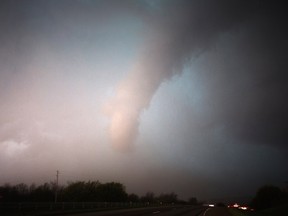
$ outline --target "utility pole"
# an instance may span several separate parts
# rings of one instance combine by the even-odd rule
[[[58,188],[59,172],[57,169],[56,174],[56,182],[55,195],[55,204],[57,202]]]

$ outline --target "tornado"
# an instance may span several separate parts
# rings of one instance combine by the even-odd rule
[[[175,75],[181,73],[185,64],[190,63],[192,59],[200,55],[211,47],[219,34],[236,28],[238,24],[245,20],[253,9],[254,5],[244,1],[232,1],[222,0],[218,1],[210,0],[193,1],[182,0],[178,1],[159,1],[157,7],[151,8],[148,15],[142,19],[149,24],[142,48],[135,63],[122,81],[118,84],[115,96],[113,100],[110,112],[111,118],[111,123],[109,127],[109,131],[113,147],[117,149],[124,150],[131,149],[137,138],[140,121],[140,117],[143,110],[148,108],[150,101],[162,82],[170,79]]]

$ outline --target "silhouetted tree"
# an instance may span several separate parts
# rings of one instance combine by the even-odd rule
[[[17,200],[18,202],[29,201],[30,199],[30,193],[29,188],[26,184],[20,183],[22,184],[19,184],[15,186],[15,190],[17,191],[18,196],[18,200]]]
[[[87,198],[91,196],[89,193],[89,188],[87,191],[87,186],[85,182],[83,181],[79,181],[77,182],[73,182],[68,184],[68,186],[64,189],[63,194],[63,199],[66,201],[81,202],[86,200],[88,201],[92,201]]]
[[[144,202],[151,203],[155,202],[155,194],[152,192],[148,192],[143,196],[142,196],[140,200],[142,201],[140,202]]]
[[[14,187],[9,184],[4,184],[4,185],[0,187],[0,195],[2,198],[2,202],[17,202],[19,199],[18,193],[15,187]]]
[[[252,201],[250,206],[256,209],[264,209],[273,207],[283,204],[283,203],[285,199],[285,192],[283,191],[279,188],[271,185],[267,185],[262,187],[258,190],[256,195]]]
[[[97,193],[98,192],[101,199],[101,201],[112,202],[116,202],[127,201],[128,196],[125,190],[125,186],[120,183],[110,182],[111,183],[100,184],[97,189]]]
[[[118,183],[112,182],[103,184],[97,181],[91,181],[87,182],[80,181],[76,182],[70,183],[67,187],[63,189],[63,200],[68,201],[76,201],[81,202],[86,201],[93,202],[91,201],[108,202],[122,202],[127,201],[128,196],[125,190],[125,186],[120,183]]]
[[[178,201],[177,198],[177,194],[176,194],[172,192],[173,193],[164,194],[160,194],[158,198],[158,201],[162,203],[176,203]]]
[[[191,197],[188,199],[188,203],[192,205],[197,205],[198,203],[198,202],[197,198],[193,197]]]
[[[139,196],[133,193],[131,194],[129,194],[128,197],[128,201],[131,202],[139,202],[140,200]]]
[[[53,185],[48,183],[44,183],[43,185],[40,185],[30,192],[31,201],[38,202],[53,202],[54,200],[54,195],[55,197]]]

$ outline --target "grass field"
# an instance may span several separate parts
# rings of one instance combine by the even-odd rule
[[[230,213],[234,216],[284,216],[288,215],[288,206],[282,206],[280,207],[274,208],[258,211],[246,211],[235,209],[229,209]]]
[[[229,211],[233,216],[245,216],[252,215],[250,213],[252,212],[248,211],[250,212],[246,211],[245,211],[233,208],[230,208]]]

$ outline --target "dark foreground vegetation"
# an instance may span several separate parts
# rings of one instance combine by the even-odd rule
[[[184,201],[178,200],[177,196],[178,195],[172,192],[170,193],[164,193],[157,196],[152,192],[147,192],[144,196],[139,196],[135,194],[129,194],[127,193],[124,185],[116,182],[102,183],[98,181],[90,181],[86,182],[82,181],[79,181],[70,183],[66,186],[59,186],[57,187],[55,183],[46,183],[37,186],[33,184],[29,186],[23,183],[15,185],[6,184],[0,187],[0,202],[47,202],[119,202],[131,202],[135,203],[139,202],[150,203],[183,203]],[[189,199],[191,204],[197,204],[197,200],[198,199],[194,198]]]
[[[25,212],[54,211],[58,211],[71,210],[75,211],[87,209],[102,209],[140,207],[147,206],[183,204],[200,205],[197,199],[193,197],[186,201],[179,200],[177,196],[174,192],[156,195],[152,192],[147,192],[143,197],[133,193],[129,194],[127,193],[124,185],[117,182],[102,183],[98,181],[79,181],[69,183],[65,186],[57,186],[54,182],[37,185],[34,184],[30,185],[23,184],[23,183],[15,185],[5,184],[0,187],[0,215],[3,210],[10,215],[10,210],[19,212],[27,211]],[[249,206],[257,211],[270,211],[274,209],[278,211],[288,208],[288,189],[282,189],[269,185],[260,188],[254,197]],[[252,214],[256,216],[258,214]]]
[[[169,206],[179,204],[192,204],[194,205],[198,203],[196,198],[190,198],[189,201],[182,201],[177,198],[177,194],[173,193],[163,193],[157,196],[152,192],[148,192],[142,196],[127,193],[123,184],[115,182],[102,183],[98,181],[89,181],[87,182],[81,181],[72,182],[65,186],[58,186],[52,182],[36,186],[35,183],[29,186],[23,183],[15,185],[6,184],[0,187],[0,215],[18,216],[19,215],[43,215],[53,213],[93,211],[98,211],[125,208],[151,207],[156,206]]]
[[[250,205],[253,208],[257,210],[262,210],[272,208],[276,208],[281,206],[288,205],[288,188],[284,189],[281,189],[275,186],[271,185],[267,185],[258,189],[258,190]]]
[[[258,189],[258,190],[251,202],[248,209],[246,210],[234,208],[230,208],[230,213],[234,216],[281,216],[288,215],[288,188],[284,189],[279,189],[281,188],[271,185],[267,185]],[[253,210],[255,211],[251,211],[251,209]]]

